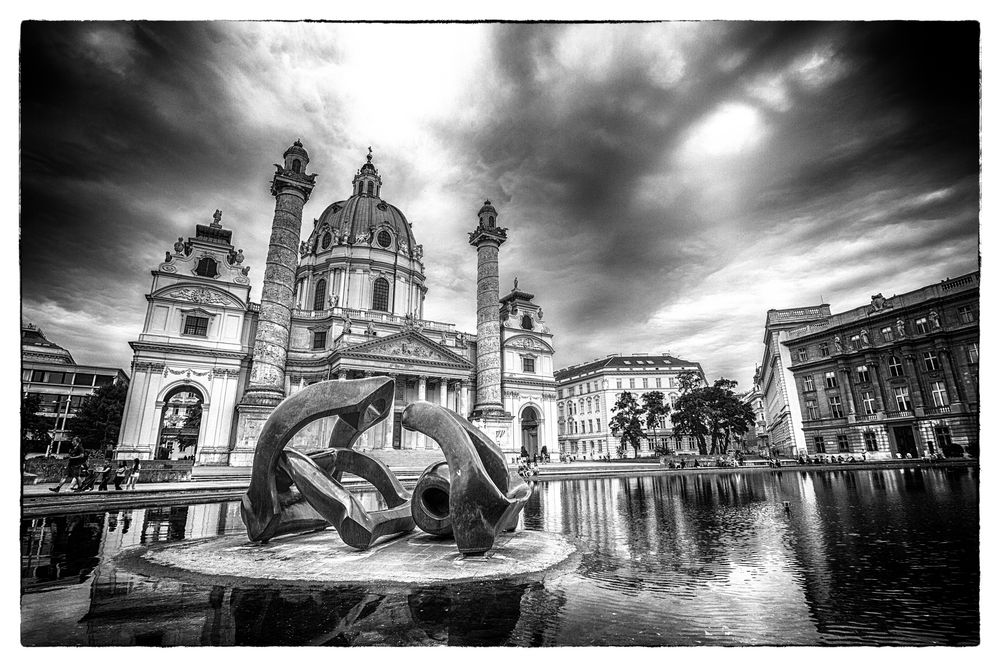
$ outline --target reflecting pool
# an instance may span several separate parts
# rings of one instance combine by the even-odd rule
[[[578,538],[584,551],[578,567],[532,583],[502,581],[410,588],[395,586],[225,586],[140,576],[115,566],[114,555],[131,546],[243,533],[237,502],[26,519],[21,523],[22,641],[28,645],[440,645],[560,646],[579,645],[971,645],[979,643],[979,561],[978,471],[972,468],[905,469],[837,471],[764,471],[539,482],[522,520],[524,529],[560,532]]]

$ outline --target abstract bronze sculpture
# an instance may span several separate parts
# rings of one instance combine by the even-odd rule
[[[387,377],[358,380],[321,382],[307,387],[280,403],[263,426],[255,451],[251,483],[242,501],[241,514],[251,541],[266,542],[277,535],[335,527],[346,544],[358,549],[367,549],[380,537],[412,531],[415,525],[436,536],[454,534],[459,551],[464,555],[481,555],[491,548],[499,531],[513,530],[531,491],[521,478],[509,472],[500,449],[488,437],[459,415],[440,406],[424,402],[412,403],[403,412],[403,427],[426,434],[440,445],[447,461],[434,464],[423,472],[414,491],[415,502],[384,463],[352,448],[362,433],[391,414],[395,383]],[[294,435],[307,424],[325,417],[337,417],[327,449],[308,452],[285,448]],[[368,512],[341,483],[344,472],[366,479],[383,496],[387,509]]]

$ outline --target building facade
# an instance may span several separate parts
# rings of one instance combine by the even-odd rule
[[[788,351],[806,446],[810,454],[863,454],[872,458],[916,457],[940,452],[947,456],[978,455],[979,371],[979,275],[978,271],[889,298],[875,294],[871,303],[789,331],[781,345]]]
[[[765,325],[763,357],[755,379],[763,397],[765,431],[771,453],[789,456],[797,456],[806,452],[806,444],[802,433],[801,414],[798,398],[790,369],[791,361],[789,349],[781,343],[788,339],[789,331],[810,323],[824,322],[830,315],[829,304],[789,309],[768,309]]]
[[[72,422],[86,397],[92,394],[97,388],[113,383],[128,383],[129,379],[122,369],[78,364],[74,360],[70,352],[48,340],[40,328],[28,323],[21,326],[22,370],[22,392],[26,395],[37,394],[40,400],[38,413],[51,423],[51,440],[32,450],[32,454],[59,455],[67,452]]]
[[[653,390],[664,393],[665,403],[672,406],[680,395],[679,374],[686,371],[693,371],[706,383],[704,373],[699,363],[685,361],[666,354],[653,355],[640,353],[629,355],[613,354],[601,359],[561,369],[556,371],[559,454],[588,459],[600,458],[606,455],[615,456],[621,442],[609,427],[614,407],[624,391],[632,393],[640,404],[642,394]],[[641,440],[638,456],[651,456],[658,450],[670,450],[697,453],[697,442],[692,438],[674,438],[668,416],[658,427],[648,431],[648,437]],[[633,450],[629,448],[626,455],[635,456]]]
[[[363,434],[356,446],[364,450],[414,450],[437,449],[424,435],[402,429],[401,414],[405,405],[417,399],[441,404],[474,421],[507,452],[516,453],[522,444],[556,446],[552,336],[532,295],[515,289],[501,300],[498,293],[499,243],[486,266],[479,248],[480,274],[492,287],[494,350],[499,369],[479,367],[480,335],[459,331],[454,324],[425,318],[424,250],[404,212],[382,198],[382,180],[370,154],[352,179],[350,196],[327,205],[301,241],[301,216],[315,186],[316,175],[306,173],[309,155],[298,141],[286,151],[271,184],[276,203],[261,304],[250,301],[249,271],[218,211],[211,225],[197,225],[195,237],[178,240],[154,273],[143,331],[134,343],[134,378],[120,440],[119,457],[193,457],[198,466],[250,466],[260,428],[279,400],[314,382],[380,375],[396,379],[394,415]],[[473,412],[482,382],[496,383],[498,421],[485,422]],[[324,447],[334,422],[330,418],[309,424],[292,442]],[[191,410],[200,411],[198,433],[188,432],[184,451],[164,439]],[[479,211],[477,228],[497,234],[498,211],[487,201]]]

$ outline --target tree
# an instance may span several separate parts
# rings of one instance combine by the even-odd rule
[[[41,398],[39,394],[23,394],[21,408],[21,429],[22,455],[30,450],[35,451],[47,451],[51,440],[50,430],[53,425],[51,419],[39,414]]]
[[[84,399],[74,419],[69,420],[71,435],[80,437],[85,447],[106,452],[116,445],[125,406],[127,391],[126,383],[110,383],[96,389],[94,393]]]
[[[674,434],[694,436],[698,441],[700,455],[726,453],[733,438],[747,432],[755,419],[752,407],[742,402],[733,390],[738,385],[736,381],[720,377],[709,387],[699,387],[700,382],[688,384],[686,390],[682,381],[682,395],[678,400],[671,418],[675,426]]]
[[[642,411],[633,395],[627,391],[622,393],[612,409],[614,414],[609,425],[613,432],[617,432],[620,440],[618,451],[619,458],[623,458],[626,447],[631,445],[637,457],[640,441],[644,436],[641,419]]]
[[[670,412],[670,407],[666,404],[664,394],[659,391],[651,391],[642,394],[642,413],[644,417],[644,422],[647,429],[653,432],[655,438],[656,429],[660,429],[664,419]],[[654,448],[659,453],[661,448],[658,443],[654,443]]]

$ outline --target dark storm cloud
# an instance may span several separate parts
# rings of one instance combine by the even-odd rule
[[[975,256],[966,253],[977,225],[978,115],[978,26],[973,23],[828,23],[663,25],[661,42],[678,42],[668,56],[684,62],[682,77],[660,82],[650,70],[647,45],[607,44],[619,56],[594,77],[563,66],[563,47],[574,27],[505,26],[494,34],[495,80],[488,83],[488,117],[472,128],[451,129],[453,142],[474,146],[484,182],[510,183],[503,195],[516,214],[536,216],[527,222],[507,218],[506,224],[532,223],[523,244],[510,243],[505,261],[549,288],[550,310],[562,319],[560,366],[621,349],[622,342],[638,349],[671,345],[645,318],[683,300],[681,294],[719,273],[734,281],[732,294],[753,289],[753,276],[731,275],[739,254],[772,234],[797,238],[804,250],[846,234],[865,235],[877,244],[880,231],[895,224],[901,231],[880,250],[900,253],[910,263],[917,254],[958,237],[966,254],[951,257],[951,267],[975,268]],[[737,155],[719,165],[726,174],[697,174],[676,156],[691,149],[690,137],[716,110],[729,103],[750,104],[759,114],[768,137],[749,156]],[[692,354],[712,355],[720,371],[748,378],[755,352],[740,360],[711,350],[690,350]],[[737,205],[717,208],[708,193],[714,177],[733,179]],[[868,283],[893,284],[885,264],[855,273],[854,291],[866,292]],[[769,80],[779,82],[781,101],[772,105],[754,90]],[[793,290],[765,305],[752,325],[758,326],[767,307],[782,307],[799,296]],[[950,187],[949,197],[915,206],[904,202]],[[930,234],[915,223],[928,214],[939,221]],[[847,284],[834,283],[824,293],[846,296]],[[794,243],[768,248],[772,252],[796,252]],[[831,246],[831,261],[850,262]],[[858,204],[882,190],[869,209]],[[690,325],[707,336],[713,325]],[[944,277],[928,274],[924,283]]]

